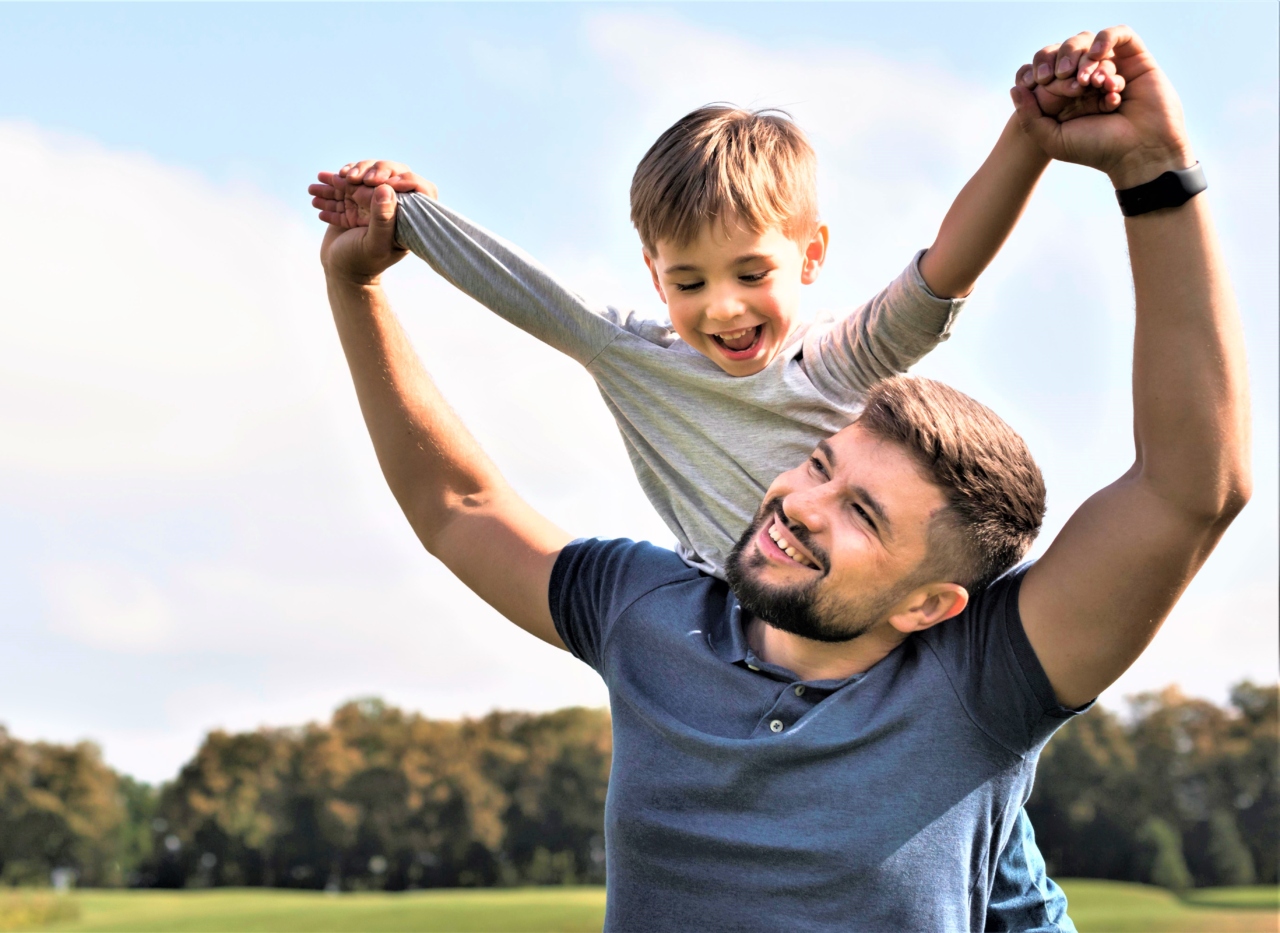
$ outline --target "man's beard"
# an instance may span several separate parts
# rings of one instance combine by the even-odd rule
[[[748,529],[737,542],[728,557],[725,568],[726,578],[744,610],[773,627],[815,641],[834,643],[851,641],[867,633],[884,619],[890,608],[907,593],[901,586],[875,594],[840,594],[839,599],[822,592],[822,585],[830,571],[829,555],[813,542],[805,528],[790,524],[783,513],[781,496],[765,502]],[[759,572],[769,561],[757,550],[748,551],[758,534],[776,518],[815,559],[822,571],[807,582],[789,586],[772,586],[761,581]]]

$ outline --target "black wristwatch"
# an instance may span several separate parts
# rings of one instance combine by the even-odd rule
[[[1206,190],[1207,183],[1199,162],[1186,169],[1167,171],[1151,182],[1115,192],[1122,212],[1125,216],[1135,216],[1164,208],[1181,206],[1194,196]]]

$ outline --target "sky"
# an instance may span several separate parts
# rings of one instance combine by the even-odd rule
[[[317,253],[322,232],[304,190],[316,171],[368,156],[400,159],[438,184],[443,202],[522,246],[592,298],[661,317],[628,219],[627,188],[637,160],[662,130],[689,109],[712,100],[786,107],[809,133],[819,157],[819,200],[833,239],[823,278],[804,293],[805,311],[852,309],[878,291],[931,239],[952,198],[983,159],[1012,110],[1006,89],[1037,48],[1084,30],[1126,21],[1142,35],[1180,91],[1244,319],[1253,392],[1255,494],[1146,654],[1101,700],[1109,706],[1169,684],[1221,703],[1236,681],[1277,679],[1277,75],[1276,4],[579,4],[335,5],[0,4],[0,161],[8,167],[0,256],[0,722],[22,739],[97,741],[111,765],[151,782],[171,778],[208,731],[321,721],[343,700],[373,694],[436,718],[608,702],[590,669],[505,623],[422,551],[380,478],[329,316]],[[1077,166],[1053,165],[1008,246],[985,274],[949,340],[916,368],[990,404],[1025,436],[1049,484],[1046,544],[1075,507],[1130,465],[1132,301],[1121,218],[1105,177]],[[387,289],[429,371],[519,492],[573,534],[672,540],[639,491],[613,423],[585,373],[444,285],[412,256],[387,274]]]

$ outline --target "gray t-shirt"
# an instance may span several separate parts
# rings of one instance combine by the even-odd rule
[[[867,390],[878,380],[904,372],[946,337],[963,300],[934,297],[919,274],[917,257],[898,278],[870,301],[839,321],[826,316],[797,330],[765,370],[748,377],[733,377],[683,342],[670,326],[607,306],[597,306],[567,288],[526,253],[422,194],[408,194],[399,196],[396,237],[444,278],[508,321],[581,363],[590,372],[616,421],[642,489],[678,540],[678,552],[689,564],[721,577],[726,557],[751,520],[769,484],[780,473],[804,461],[819,442],[849,424],[859,413]]]
[[[647,543],[579,541],[564,548],[553,569],[548,595],[555,628],[571,651],[600,674],[609,688],[614,748],[605,815],[608,895],[605,930],[804,931],[856,930],[895,933],[984,930],[1001,852],[1023,846],[1021,807],[1029,793],[1039,752],[1052,733],[1076,712],[1061,707],[1022,627],[1017,603],[1023,568],[976,592],[961,615],[910,637],[869,670],[841,681],[806,681],[755,656],[746,640],[740,606],[726,584],[687,567],[675,554]],[[1070,920],[1038,910],[997,917],[996,929],[1071,929]]]

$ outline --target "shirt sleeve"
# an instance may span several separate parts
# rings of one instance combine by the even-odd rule
[[[585,299],[568,289],[531,257],[518,248],[420,193],[399,194],[395,234],[400,245],[414,252],[447,281],[512,324],[585,366],[621,332],[616,312],[609,308],[593,309]]]
[[[549,605],[556,630],[572,654],[602,674],[604,648],[614,621],[642,596],[664,585],[698,575],[672,552],[645,542],[636,542],[626,539],[580,539],[569,544],[561,551],[552,570],[548,593]]]
[[[804,349],[804,360],[810,378],[820,391],[834,399],[863,396],[876,382],[905,372],[950,335],[951,328],[966,299],[941,299],[930,291],[919,270],[920,251],[901,275],[872,299],[845,318],[824,329],[814,329]]]
[[[1076,710],[1059,705],[1048,678],[1025,633],[1018,606],[1018,595],[1029,564],[1022,565],[974,594],[963,613],[922,633],[924,640],[945,669],[957,695],[973,722],[998,744],[1021,757],[1037,752],[1057,729],[1074,716],[1091,708],[1092,702]]]

